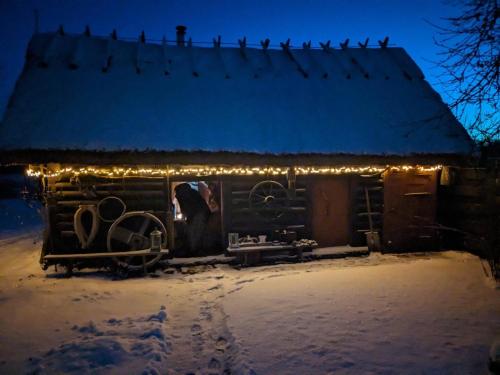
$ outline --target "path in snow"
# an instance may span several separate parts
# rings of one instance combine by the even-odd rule
[[[249,268],[238,270],[226,265],[190,267],[170,274],[160,272],[154,277],[114,281],[109,274],[98,272],[82,273],[70,279],[61,278],[51,270],[44,274],[37,264],[40,244],[23,237],[0,241],[0,373],[36,372],[40,373],[179,374],[204,374],[393,373],[485,373],[489,346],[500,330],[500,292],[487,282],[478,259],[466,253],[454,252],[400,256],[374,255],[364,258],[330,260]]]

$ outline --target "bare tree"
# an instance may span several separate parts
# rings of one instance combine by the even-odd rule
[[[500,26],[498,22],[500,11],[498,0],[458,0],[452,4],[461,8],[461,16],[444,18],[444,25],[434,25],[438,30],[438,34],[434,41],[441,50],[438,65],[443,72],[439,77],[452,101],[450,105],[457,116],[464,124],[473,138],[480,142],[486,142],[499,139],[500,135],[499,101],[500,95],[499,75],[500,63]]]

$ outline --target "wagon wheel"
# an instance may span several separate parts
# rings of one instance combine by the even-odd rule
[[[255,185],[251,190],[249,196],[249,205],[250,209],[266,220],[273,220],[277,219],[283,215],[289,205],[289,198],[287,190],[278,182],[268,180],[270,181],[263,181]]]
[[[138,211],[126,213],[119,217],[111,226],[108,232],[107,239],[107,248],[109,252],[142,250],[150,248],[150,243],[149,234],[156,228],[162,232],[162,248],[166,248],[167,240],[166,229],[162,222],[154,215],[147,212]],[[143,261],[141,256],[131,256],[129,257],[112,257],[113,261],[118,265],[132,271],[143,270]],[[151,267],[162,257],[161,253],[156,255],[145,255],[145,267]]]

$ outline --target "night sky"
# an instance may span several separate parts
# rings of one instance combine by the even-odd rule
[[[17,78],[21,71],[26,47],[34,29],[34,9],[38,9],[40,16],[40,31],[55,31],[59,24],[63,24],[67,32],[80,33],[88,23],[94,35],[107,35],[116,27],[119,37],[137,38],[143,29],[148,39],[175,38],[175,25],[182,24],[188,26],[188,37],[192,37],[194,42],[209,42],[220,33],[223,42],[234,42],[245,35],[250,44],[270,37],[272,45],[291,37],[292,44],[301,45],[303,41],[312,40],[314,46],[318,46],[319,41],[331,40],[337,46],[340,41],[350,38],[352,45],[370,36],[370,45],[388,35],[391,43],[405,48],[423,70],[427,78],[446,99],[444,93],[437,83],[438,72],[431,62],[436,60],[438,51],[433,42],[433,36],[437,31],[425,21],[439,23],[441,18],[455,14],[457,10],[444,0],[387,0],[357,1],[353,0],[323,1],[316,0],[302,1],[282,0],[252,1],[230,0],[136,1],[70,0],[0,0],[0,111],[2,115]]]

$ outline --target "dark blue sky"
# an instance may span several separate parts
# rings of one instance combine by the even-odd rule
[[[340,0],[335,1],[305,0],[301,1],[287,0],[248,1],[236,0],[133,1],[105,0],[0,0],[0,114],[2,114],[23,64],[25,49],[34,28],[33,9],[40,9],[40,31],[54,31],[62,23],[68,32],[82,32],[86,24],[90,25],[92,33],[98,35],[108,35],[112,29],[116,28],[120,37],[137,37],[141,30],[145,30],[147,38],[160,39],[164,34],[169,39],[175,39],[175,25],[182,24],[188,26],[188,35],[195,41],[211,41],[213,37],[220,34],[224,42],[235,42],[244,35],[251,44],[270,37],[272,45],[291,37],[292,44],[301,45],[302,41],[312,40],[313,44],[330,39],[337,46],[340,41],[350,37],[351,44],[370,36],[370,45],[388,34],[391,43],[405,48],[421,67],[428,79],[443,96],[445,95],[436,83],[438,74],[430,61],[437,59],[437,50],[432,40],[435,30],[424,21],[439,22],[440,18],[452,15],[457,11],[442,0],[374,0],[370,1]]]

